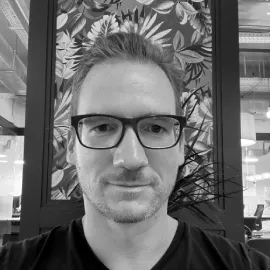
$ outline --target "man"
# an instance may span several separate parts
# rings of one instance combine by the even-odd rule
[[[178,167],[184,162],[182,132],[186,120],[180,116],[181,72],[178,67],[173,64],[171,56],[139,35],[133,34],[116,33],[106,37],[98,38],[91,50],[85,54],[74,80],[73,86],[74,90],[71,121],[73,128],[69,138],[67,160],[76,166],[84,200],[85,216],[66,225],[55,228],[51,231],[31,239],[5,246],[0,253],[1,269],[77,269],[145,270],[202,269],[270,269],[270,258],[244,244],[234,242],[218,236],[208,234],[197,228],[170,217],[167,213],[168,198],[174,187]]]

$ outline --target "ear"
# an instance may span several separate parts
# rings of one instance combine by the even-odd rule
[[[67,148],[67,152],[66,159],[69,164],[76,165],[76,161],[75,146],[76,138],[76,134],[74,130],[75,129],[71,129],[68,136]]]
[[[180,166],[184,163],[185,157],[184,147],[185,145],[185,132],[183,131],[181,135],[181,137],[179,143],[179,166]]]

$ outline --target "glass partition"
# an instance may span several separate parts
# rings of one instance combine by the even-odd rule
[[[262,216],[263,220],[270,218],[270,35],[269,31],[270,21],[270,5],[268,1],[242,1],[239,1],[239,23],[240,63],[240,84],[241,106],[241,135],[242,157],[243,187],[244,185],[244,213],[245,217],[258,215],[258,210],[261,204],[263,211]],[[270,231],[270,226],[263,228]],[[258,231],[264,231],[260,227]]]
[[[241,138],[242,150],[243,172],[243,183],[245,188],[244,195],[245,213],[251,215],[255,213],[258,204],[264,204],[265,207],[263,215],[265,216],[270,215],[269,195],[270,187],[270,116],[268,111],[270,104],[270,89],[269,85],[270,71],[270,59],[269,52],[265,51],[240,50],[241,100]],[[256,43],[252,45],[256,48]]]
[[[14,1],[4,0],[0,4],[0,220],[1,224],[0,229],[0,244],[1,246],[3,236],[13,234],[18,235],[21,206],[22,178],[24,159],[24,138],[25,116],[25,106],[27,89],[26,85],[28,60],[28,35],[29,13],[29,0]]]

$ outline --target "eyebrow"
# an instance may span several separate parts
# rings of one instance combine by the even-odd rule
[[[152,111],[148,113],[145,113],[139,114],[134,117],[131,117],[131,118],[145,117],[153,115],[176,115],[168,112],[164,112],[164,111],[162,112]],[[130,118],[130,117],[126,117],[125,115],[119,113],[105,112],[89,112],[86,114],[95,114],[95,113],[99,114],[103,114],[108,115],[125,118]]]

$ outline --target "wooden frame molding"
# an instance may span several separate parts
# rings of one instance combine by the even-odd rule
[[[48,200],[48,185],[51,176],[52,156],[52,149],[51,144],[53,133],[54,110],[53,101],[55,78],[55,39],[57,0],[36,1],[32,0],[30,8],[29,48],[28,85],[26,108],[25,149],[25,164],[23,173],[22,206],[20,234],[20,239],[32,237],[48,229],[65,223],[84,214],[84,209],[81,203],[74,201],[56,201]],[[222,174],[218,174],[216,179],[220,182],[220,187],[228,193],[235,191],[236,185],[222,181],[233,177],[238,184],[242,183],[241,175],[242,171],[240,137],[240,109],[239,58],[238,7],[238,0],[229,1],[213,1],[212,15],[213,21],[213,67],[214,73],[213,77],[214,123],[214,137],[215,142],[214,157],[221,165]],[[232,195],[229,200],[224,198],[219,200],[219,204],[224,211],[223,216],[219,218],[222,222],[221,226],[212,227],[205,225],[206,230],[213,230],[231,239],[244,242],[243,209],[243,194]],[[235,170],[231,171],[232,166]]]

